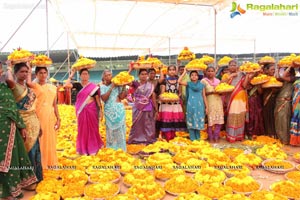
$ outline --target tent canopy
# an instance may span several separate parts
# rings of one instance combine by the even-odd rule
[[[225,0],[136,0],[121,1],[117,0],[48,0],[48,2],[40,0],[6,0],[0,2],[0,14],[2,27],[6,27],[1,32],[0,45],[2,52],[9,51],[20,46],[30,50],[46,50],[48,45],[50,49],[57,49],[76,48],[81,55],[95,57],[109,57],[118,56],[154,54],[164,55],[177,54],[186,46],[194,52],[229,54],[248,53],[257,52],[261,53],[282,52],[300,52],[300,46],[295,43],[300,34],[298,27],[300,23],[300,16],[265,16],[263,11],[247,9],[247,4],[270,4],[270,1],[264,0],[234,1],[238,4],[247,12],[230,19],[233,1]],[[17,28],[33,9],[31,14],[17,32]],[[289,12],[291,11],[276,11],[272,10],[264,13]],[[283,4],[278,0],[273,0],[271,4]],[[288,4],[297,4],[297,0],[291,0]],[[6,43],[15,32],[15,34],[7,44]],[[48,21],[45,20],[48,15]]]

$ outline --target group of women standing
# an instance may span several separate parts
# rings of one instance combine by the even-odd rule
[[[0,91],[0,124],[1,128],[0,149],[1,153],[0,160],[0,197],[4,199],[12,199],[22,197],[22,188],[29,189],[35,189],[37,183],[43,179],[42,170],[52,166],[57,165],[56,148],[56,131],[60,125],[60,119],[56,103],[56,87],[47,83],[48,70],[44,67],[36,68],[36,74],[37,80],[35,83],[31,82],[31,68],[29,63],[21,63],[14,65],[12,70],[12,65],[8,62],[5,81],[0,83],[1,88]],[[0,64],[0,72],[3,73],[2,64]],[[13,77],[13,72],[16,78]]]

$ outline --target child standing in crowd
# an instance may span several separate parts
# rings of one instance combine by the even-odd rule
[[[208,106],[208,125],[207,130],[210,143],[211,142],[219,142],[219,136],[221,128],[224,123],[224,119],[223,104],[221,96],[217,93],[215,91],[215,87],[220,83],[219,79],[215,78],[215,68],[213,67],[208,67],[206,70],[206,77],[201,80],[201,83],[205,85],[205,88]],[[214,127],[214,133],[213,130],[213,125]]]
[[[186,86],[186,99],[187,97],[186,120],[187,126],[191,140],[199,140],[200,138],[200,130],[204,130],[205,118],[205,113],[208,113],[207,104],[204,86],[199,80],[198,72],[196,71],[191,71],[190,74],[190,81],[189,82],[183,81],[183,79],[186,73],[186,69],[185,68],[183,73],[179,78],[179,80],[178,80],[180,84]]]
[[[168,141],[174,138],[175,136],[175,131],[183,131],[186,129],[186,125],[184,119],[184,114],[182,110],[182,107],[179,101],[172,103],[162,103],[160,107],[159,108],[158,119],[157,117],[158,126],[162,132],[162,136]],[[173,64],[168,67],[168,76],[164,82],[161,86],[161,94],[165,92],[169,92],[178,94],[180,97],[179,85],[178,80],[176,76],[176,68]],[[161,70],[161,78],[165,77],[164,76]]]

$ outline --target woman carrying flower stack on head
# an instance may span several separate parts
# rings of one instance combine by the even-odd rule
[[[263,90],[261,86],[261,84],[257,85],[253,85],[249,83],[247,87],[248,97],[249,118],[248,122],[246,122],[245,127],[245,132],[246,136],[250,139],[255,139],[258,135],[262,135],[264,134],[263,113],[262,114],[263,108],[261,95],[263,94]]]
[[[224,123],[224,119],[223,104],[221,96],[217,93],[215,91],[215,87],[220,83],[219,79],[215,78],[215,68],[213,67],[208,67],[206,70],[206,77],[201,80],[201,83],[205,85],[206,96],[207,100],[208,108],[208,125],[207,129],[208,135],[210,142],[218,142],[220,137],[220,132],[221,128]],[[213,130],[213,126],[214,128],[214,133]]]
[[[76,144],[76,150],[78,154],[83,155],[95,155],[104,144],[100,136],[99,129],[99,121],[102,117],[100,98],[100,92],[99,88],[96,84],[89,82],[89,73],[88,69],[84,68],[79,70],[81,82],[75,85],[74,83],[72,87],[75,87],[79,91],[77,95],[76,100],[75,106],[77,119],[78,129]],[[76,71],[73,69],[65,85],[69,85]]]
[[[189,134],[192,141],[195,140],[200,140],[201,136],[200,135],[200,130],[204,130],[206,128],[204,127],[205,121],[205,115],[208,114],[208,108],[205,91],[205,85],[200,82],[199,80],[199,76],[197,71],[191,71],[189,76],[191,81],[185,82],[187,81],[182,81],[182,80],[186,74],[186,69],[185,67],[183,74],[180,76],[178,81],[180,85],[182,85],[186,86],[187,107],[186,110],[186,123]]]
[[[8,73],[8,77],[11,81],[11,84],[9,86],[12,90],[16,103],[17,107],[22,118],[26,126],[27,135],[24,144],[30,160],[34,170],[39,182],[43,179],[42,172],[42,168],[40,146],[39,142],[40,130],[40,123],[36,114],[36,100],[40,97],[41,91],[35,91],[36,93],[26,85],[26,81],[28,77],[29,70],[29,66],[25,63],[19,63],[14,66],[14,73],[16,78],[15,82],[9,69]],[[31,189],[35,189],[33,185]]]
[[[185,131],[186,129],[186,125],[184,117],[184,115],[181,104],[179,99],[178,101],[170,103],[166,102],[162,102],[159,108],[159,111],[157,119],[158,126],[160,129],[162,133],[162,137],[166,139],[168,141],[174,138],[175,136],[175,132],[178,131]],[[165,92],[175,93],[176,94],[180,97],[179,85],[178,79],[176,76],[176,66],[172,65],[170,65],[167,69],[168,76],[165,80],[161,86],[161,95]],[[161,70],[161,75],[159,76],[163,79],[164,76]]]
[[[263,91],[263,109],[262,114],[263,112],[264,131],[265,135],[272,137],[277,137],[275,129],[274,109],[275,109],[276,96],[278,91],[278,89],[274,88],[264,88]],[[275,64],[265,64],[263,68],[266,75],[273,77],[275,73]]]
[[[16,84],[12,81],[7,79],[5,83],[0,81],[0,125],[1,129],[0,140],[0,199],[7,200],[12,200],[23,197],[22,188],[29,186],[33,184],[38,181],[34,173],[33,168],[25,148],[23,139],[26,141],[26,127],[20,114],[17,109],[15,100],[11,90],[7,85]],[[3,72],[2,68],[2,64],[0,61],[0,78]],[[8,71],[12,70],[9,66]]]
[[[102,75],[103,79],[103,83],[100,87],[101,93],[101,98],[104,103],[104,113],[106,128],[106,147],[111,148],[116,150],[121,149],[126,152],[126,116],[124,104],[119,100],[126,96],[126,92],[123,89],[123,87],[116,86],[112,81],[112,74],[111,70],[104,70]]]
[[[42,165],[43,169],[48,169],[49,166],[57,166],[58,162],[56,151],[57,138],[56,133],[60,126],[60,118],[57,105],[57,89],[54,85],[47,83],[48,71],[47,67],[36,67],[35,70],[36,78],[37,82],[35,83],[31,82],[31,73],[32,69],[30,66],[26,84],[33,89],[34,93],[37,94],[36,113],[40,123],[41,127],[41,135],[39,139],[40,145]]]
[[[280,89],[277,95],[274,113],[275,119],[275,127],[276,133],[280,141],[284,144],[289,144],[290,142],[290,125],[292,113],[292,103],[293,83],[295,80],[295,72],[294,68],[288,68],[284,69],[284,68],[279,69],[283,71],[283,72],[281,76],[278,72],[274,75],[279,81],[283,82],[283,86]]]
[[[300,77],[298,76],[297,75],[297,79],[294,83],[294,87],[292,105],[292,116],[291,120],[290,137],[290,144],[296,146],[300,146]]]
[[[132,126],[130,132],[128,143],[131,144],[150,144],[156,142],[155,122],[157,111],[156,96],[154,91],[155,87],[151,82],[147,80],[148,78],[148,71],[145,69],[140,69],[138,73],[139,77],[139,81],[133,81],[132,86],[134,89],[134,104],[132,110],[133,110],[132,115]]]
[[[245,122],[249,120],[247,119],[248,107],[248,98],[246,89],[245,89],[248,84],[249,80],[253,77],[253,73],[248,73],[245,75],[241,72],[238,71],[237,61],[231,60],[229,63],[229,70],[230,74],[228,78],[225,82],[236,87],[229,97],[227,105],[227,118],[226,131],[227,133],[226,138],[229,142],[242,141],[244,137]]]

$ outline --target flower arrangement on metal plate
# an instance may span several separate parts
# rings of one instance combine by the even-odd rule
[[[226,176],[224,172],[214,168],[210,167],[206,168],[203,168],[197,171],[194,177],[194,179],[200,183],[200,184],[205,183],[222,183],[226,178]]]
[[[53,179],[45,179],[38,183],[37,187],[36,188],[36,192],[39,193],[48,193],[46,192],[56,193],[62,188],[63,184],[61,180]]]
[[[118,195],[106,198],[106,200],[136,200],[138,199],[134,196],[126,193],[127,194],[118,194]]]
[[[135,196],[137,199],[142,200],[156,200],[163,199],[164,195],[165,197],[165,192],[162,186],[158,183],[157,184],[154,180],[150,180],[144,179],[146,180],[141,180],[136,183],[130,188],[128,189],[127,194],[129,194]]]
[[[173,161],[177,163],[178,164],[184,163],[188,161],[187,160],[191,159],[192,158],[197,159],[198,157],[196,153],[190,152],[186,150],[187,151],[181,151],[177,153],[172,157]]]
[[[256,150],[256,154],[260,156],[265,159],[269,158],[286,159],[287,159],[287,155],[281,148],[274,144],[266,144],[268,145],[264,145],[263,147]]]
[[[148,179],[146,180],[154,181],[155,179],[153,175],[149,172],[146,170],[140,169],[136,169],[138,170],[134,170],[133,173],[129,173],[124,176],[123,183],[127,186],[129,187],[139,180],[143,180]]]
[[[104,198],[116,195],[119,193],[120,189],[119,185],[112,183],[96,183],[98,184],[93,184],[85,186],[84,191],[85,196],[87,196],[95,199],[96,198]]]
[[[232,188],[228,186],[226,186],[220,183],[205,183],[196,189],[198,194],[202,194],[210,198],[215,199],[222,197],[225,195],[230,194],[234,193],[233,192]]]
[[[107,170],[100,170],[96,173],[92,173],[89,177],[89,182],[94,183],[102,183],[109,182],[116,183],[120,180],[121,174],[117,171],[113,170],[109,170],[105,169]]]
[[[58,192],[63,199],[70,198],[78,198],[82,196],[83,196],[84,192],[84,185],[78,184],[67,184],[63,186]]]
[[[271,184],[270,188],[271,190],[272,191],[276,193],[292,199],[295,199],[300,198],[300,194],[299,190],[300,186],[300,183],[293,182],[293,181],[286,180],[284,181],[279,181]]]
[[[7,59],[7,60],[11,61],[11,64],[14,64],[12,65],[23,62],[27,62],[33,60],[35,56],[34,54],[27,50],[23,49],[19,47],[20,48],[15,49],[12,53],[10,53]]]
[[[201,169],[203,169],[209,167],[209,165],[207,161],[198,159],[199,158],[191,158],[186,161],[180,164],[180,167],[187,172],[194,173],[200,170]]]
[[[262,163],[262,159],[258,156],[252,153],[248,153],[250,154],[239,154],[235,159],[236,162],[246,165],[250,167],[254,168],[258,166]]]
[[[174,195],[177,195],[181,193],[191,193],[196,191],[196,190],[199,186],[198,182],[190,177],[185,175],[181,175],[173,177],[172,178],[166,181],[164,187],[167,192]]]
[[[239,154],[243,154],[244,152],[244,150],[239,148],[228,147],[228,148],[223,149],[223,151],[227,156],[233,160],[235,160],[233,159],[239,155]]]
[[[252,177],[245,174],[238,174],[226,180],[225,183],[226,186],[230,186],[232,188],[234,192],[239,193],[243,193],[248,194],[261,189],[262,185],[262,184],[257,181]]]
[[[88,180],[88,176],[84,171],[78,170],[69,170],[68,169],[69,173],[66,173],[62,175],[62,180],[63,184],[77,184],[84,185],[86,184]]]
[[[154,171],[154,175],[157,179],[162,180],[167,180],[175,176],[182,175],[186,174],[185,173],[180,167],[178,170],[175,164],[166,164],[161,166],[163,167],[160,169],[155,169]]]
[[[249,198],[243,194],[228,194],[218,199],[219,200],[249,200]]]

